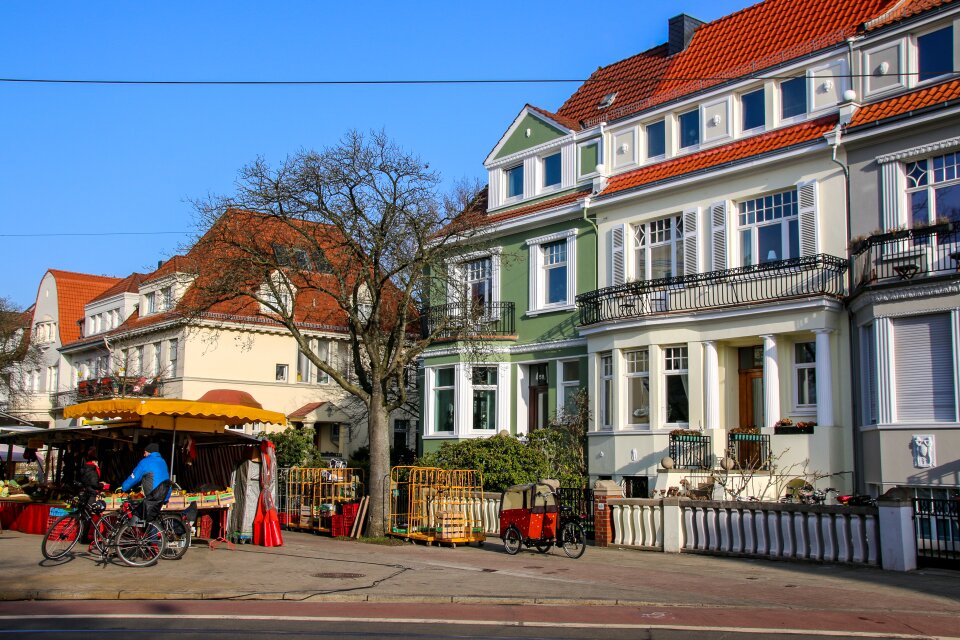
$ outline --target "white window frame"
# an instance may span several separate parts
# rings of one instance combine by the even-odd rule
[[[160,376],[162,372],[162,342],[154,342],[153,348],[152,375],[155,377]]]
[[[179,340],[178,338],[172,338],[168,340],[167,353],[167,360],[169,371],[169,377],[173,378],[178,376],[177,375]]]
[[[913,34],[909,37],[910,57],[910,86],[915,87],[922,86],[939,82],[953,74],[948,72],[925,80],[919,80],[919,38],[944,29],[951,29],[953,37],[954,57],[956,61],[957,53],[957,45],[956,22],[950,22],[950,23],[933,26]]]
[[[571,229],[566,231],[528,239],[526,243],[530,250],[529,269],[529,283],[530,289],[527,316],[550,312],[571,310],[575,308],[576,284],[576,245],[577,229]],[[566,266],[567,272],[566,299],[560,303],[546,304],[546,285],[543,244],[562,240],[566,240]]]
[[[742,199],[736,202],[736,235],[740,256],[738,266],[753,266],[760,265],[767,261],[760,261],[759,250],[759,228],[777,225],[781,226],[781,251],[782,255],[778,260],[799,258],[802,254],[800,231],[800,197],[799,190],[795,187],[791,189],[781,190],[765,194]],[[791,215],[781,217],[772,221],[754,222],[741,223],[741,217],[746,215],[744,208],[746,203],[788,193],[793,193],[795,213]],[[788,255],[790,248],[790,242],[789,225],[791,220],[796,220],[798,242],[797,255]],[[744,264],[744,251],[743,232],[748,229],[751,231],[750,236],[752,262],[748,265]]]
[[[624,376],[627,380],[625,393],[627,397],[625,403],[628,427],[632,429],[650,430],[651,424],[650,352],[649,348],[633,348],[623,350]],[[646,422],[638,422],[634,421],[631,390],[631,383],[633,379],[647,380],[647,405]],[[645,360],[646,368],[641,368],[642,361]]]
[[[563,157],[561,149],[554,149],[539,155],[537,163],[538,170],[537,183],[537,189],[538,193],[549,193],[560,190],[563,185]],[[546,175],[545,164],[546,159],[554,156],[558,157],[560,161],[560,178],[557,183],[550,185],[545,184]]]
[[[577,177],[578,181],[587,180],[599,176],[599,167],[604,164],[604,146],[602,138],[595,138],[585,142],[579,143],[576,147],[576,159]],[[591,146],[597,146],[597,168],[588,173],[583,173],[582,160],[582,149]]]
[[[579,358],[557,360],[557,382],[556,386],[557,392],[557,414],[560,415],[566,413],[566,407],[564,399],[569,388],[580,389],[583,373],[582,368]],[[578,376],[576,380],[568,381],[564,381],[564,369],[566,364],[576,363],[578,367]]]
[[[173,300],[173,285],[164,287],[159,290],[160,300],[160,306],[163,311],[168,311],[172,309],[174,305]]]
[[[669,145],[667,139],[666,118],[660,118],[643,124],[642,129],[643,137],[642,135],[643,152],[642,156],[645,162],[659,161],[665,158],[667,154]],[[662,124],[664,129],[663,138],[663,153],[652,156],[649,155],[649,138],[648,129],[651,125]]]
[[[289,365],[285,363],[275,363],[275,382],[280,383],[287,383],[289,380]]]
[[[631,233],[633,240],[633,254],[631,258],[633,262],[633,278],[639,280],[650,279],[652,247],[672,245],[671,264],[672,277],[683,276],[686,267],[682,263],[684,256],[683,233],[683,213],[678,213],[638,223],[631,224]],[[670,240],[652,242],[654,226],[664,221],[669,221]],[[639,255],[642,251],[643,257],[642,272]],[[642,230],[643,242],[641,243],[640,234]]]
[[[765,84],[742,92],[737,95],[736,106],[737,104],[737,115],[736,130],[743,135],[749,135],[759,133],[764,131],[768,128],[767,115],[767,94]],[[763,124],[747,129],[743,127],[744,122],[745,110],[743,100],[745,96],[754,94],[758,92],[762,92],[764,96],[763,105]]]
[[[145,302],[147,314],[153,314],[157,313],[158,306],[157,299],[157,291],[150,291],[145,294]]]
[[[662,390],[661,394],[663,423],[665,427],[683,427],[689,425],[689,417],[692,404],[690,391],[689,358],[689,352],[688,345],[682,344],[674,344],[661,347],[662,360],[661,381]],[[687,389],[688,421],[667,422],[668,410],[668,398],[669,386],[666,378],[673,376],[682,376],[687,375],[688,384]],[[679,362],[687,365],[678,369],[669,368],[669,363],[676,358],[679,358]],[[680,350],[680,353],[675,356],[670,353],[674,350]]]
[[[693,152],[701,148],[703,143],[704,133],[703,129],[704,125],[704,120],[701,107],[699,106],[692,109],[677,113],[675,118],[676,144],[677,153],[681,154]],[[690,145],[683,147],[682,143],[681,118],[690,114],[696,114],[698,119],[697,136],[697,141]]]
[[[503,400],[500,390],[500,367],[495,363],[489,364],[474,364],[469,366],[469,394],[470,401],[468,413],[469,430],[472,434],[485,435],[496,434],[507,426],[501,424],[501,404]],[[476,391],[493,392],[493,407],[494,425],[489,428],[481,429],[476,427],[473,422],[473,398]],[[496,375],[496,382],[492,384],[474,382],[474,372],[479,369],[492,369]]]
[[[526,168],[524,161],[517,164],[513,164],[507,167],[503,168],[503,203],[510,203],[519,201],[523,199],[525,195],[526,176],[525,173]],[[519,194],[510,195],[510,173],[517,169],[521,170],[521,189]]]
[[[960,186],[960,149],[953,149],[942,152],[917,158],[904,162],[903,170],[904,174],[904,186],[905,202],[904,209],[906,216],[905,224],[909,227],[914,227],[914,222],[911,215],[912,209],[910,198],[913,193],[927,192],[927,203],[928,219],[925,224],[934,224],[943,216],[934,211],[936,204],[936,192],[937,188],[956,186]],[[955,156],[956,162],[954,166],[955,177],[939,182],[933,182],[935,175],[933,164],[935,158]],[[910,165],[925,161],[926,165],[925,174],[926,184],[921,186],[911,186],[911,179],[909,171]]]
[[[811,110],[811,98],[810,75],[805,71],[801,74],[780,80],[776,84],[776,106],[774,115],[777,125],[785,125],[798,123],[806,120]],[[786,117],[783,116],[783,100],[782,85],[787,82],[796,80],[803,79],[803,85],[805,89],[804,111],[802,113]]]
[[[812,370],[816,377],[817,360],[816,341],[799,341],[794,343],[793,358],[793,411],[797,414],[810,414],[815,415],[817,411],[817,402],[803,404],[800,403],[800,374],[801,370]],[[814,361],[809,363],[800,363],[797,359],[797,348],[801,345],[810,345],[813,349],[814,357]],[[814,384],[814,392],[816,392],[816,384]]]
[[[449,438],[457,435],[459,402],[457,390],[460,366],[452,364],[425,368],[425,374],[428,397],[426,416],[424,427],[424,432],[427,437],[432,436]],[[447,390],[453,390],[454,412],[453,423],[449,431],[440,431],[436,429],[437,409],[437,392]],[[451,385],[438,386],[437,382],[439,371],[449,369],[453,372],[453,381]]]
[[[613,355],[612,351],[598,354],[599,392],[599,431],[613,431],[617,401],[615,394],[613,374],[614,370]]]

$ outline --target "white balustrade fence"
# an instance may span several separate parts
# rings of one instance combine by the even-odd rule
[[[821,506],[787,504],[645,499],[613,499],[608,501],[613,528],[611,544],[619,546],[628,546],[656,550],[671,549],[699,553],[876,565],[880,563],[880,537],[877,509],[868,507]],[[680,520],[669,527],[671,519]]]
[[[496,493],[484,493],[482,500],[482,515],[484,531],[487,534],[499,536],[499,512],[502,494]]]

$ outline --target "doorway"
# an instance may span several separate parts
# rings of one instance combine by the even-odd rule
[[[739,426],[760,428],[765,424],[764,407],[763,364],[763,346],[739,348]]]
[[[537,429],[546,427],[548,418],[548,393],[549,389],[548,378],[548,365],[544,363],[529,366],[528,409],[528,433],[531,433]]]

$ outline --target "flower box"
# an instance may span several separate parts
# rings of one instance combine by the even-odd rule
[[[809,434],[814,433],[815,426],[803,427],[799,427],[795,425],[785,425],[783,426],[774,426],[774,433],[777,435]]]
[[[734,432],[729,434],[729,438],[733,441],[762,441],[764,437],[762,434],[754,433],[738,433]]]

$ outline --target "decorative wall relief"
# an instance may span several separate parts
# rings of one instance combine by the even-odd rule
[[[933,435],[912,435],[911,446],[913,454],[914,468],[930,468],[936,466],[935,453],[935,439]]]

